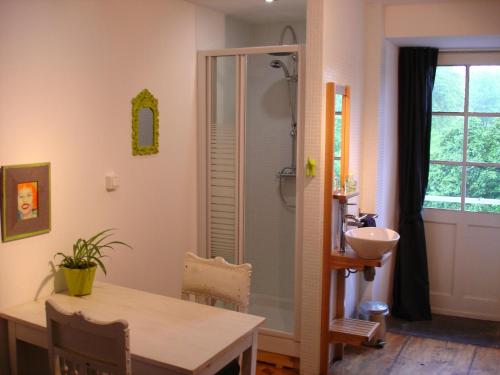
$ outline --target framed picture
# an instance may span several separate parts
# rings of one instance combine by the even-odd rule
[[[38,164],[2,166],[2,190],[1,194],[2,206],[2,242],[10,241],[37,235],[50,232],[51,226],[50,197],[50,163],[38,163]]]

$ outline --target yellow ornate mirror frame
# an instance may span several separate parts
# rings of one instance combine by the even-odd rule
[[[159,124],[158,101],[147,89],[143,89],[137,96],[132,99],[132,155],[144,155],[155,154],[159,152]]]

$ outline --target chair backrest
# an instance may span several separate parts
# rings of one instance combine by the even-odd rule
[[[119,320],[107,323],[103,322],[93,321],[80,312],[70,313],[65,312],[52,301],[46,301],[46,308],[47,328],[49,341],[48,344],[49,360],[52,374],[73,375],[93,374],[131,375],[131,368],[129,346],[129,330],[127,321]]]
[[[249,304],[250,288],[252,266],[248,263],[240,265],[230,264],[220,257],[209,259],[199,257],[192,253],[187,252],[185,256],[183,277],[182,284],[182,293],[184,298],[189,298],[190,294],[196,297],[209,298],[213,300],[220,300],[224,302],[234,304],[237,310],[241,312],[246,312]]]

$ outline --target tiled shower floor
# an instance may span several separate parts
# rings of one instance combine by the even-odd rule
[[[265,328],[292,333],[294,325],[294,319],[293,302],[290,300],[280,299],[282,298],[261,294],[252,294],[251,301],[248,313],[266,317],[266,321],[264,325]]]

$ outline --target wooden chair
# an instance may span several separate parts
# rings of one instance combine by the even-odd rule
[[[119,320],[107,323],[103,322],[93,321],[85,316],[82,312],[68,313],[61,310],[53,301],[46,301],[46,308],[49,361],[52,374],[59,375],[131,375],[131,365],[129,347],[129,330],[127,321]]]
[[[182,294],[184,299],[189,299],[193,295],[198,303],[202,301],[214,305],[218,300],[234,305],[236,311],[243,312],[247,312],[249,303],[252,265],[248,264],[236,265],[228,263],[221,257],[210,259],[201,258],[188,251],[185,256],[183,277],[182,284]],[[236,375],[240,373],[239,358],[236,358],[215,375]]]
[[[182,294],[184,299],[189,299],[193,294],[198,302],[208,299],[212,305],[218,300],[235,305],[236,310],[240,312],[247,312],[249,303],[251,276],[252,266],[248,263],[240,265],[230,264],[220,257],[209,259],[202,258],[188,251],[185,256],[183,277],[182,284]]]

